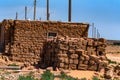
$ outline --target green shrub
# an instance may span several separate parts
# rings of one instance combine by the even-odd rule
[[[18,80],[37,80],[39,79],[35,79],[30,71],[29,75],[25,76],[19,76]]]
[[[88,80],[86,78],[82,78],[79,80]]]
[[[62,80],[79,80],[76,78],[74,78],[65,74],[61,74],[60,76],[59,74],[59,78]]]
[[[120,46],[120,42],[114,42],[113,45],[114,45],[117,46],[115,45]]]
[[[97,77],[95,76],[91,79],[94,80],[101,80]]]
[[[41,80],[54,80],[54,75],[48,70],[46,70],[42,75]]]
[[[117,64],[117,62],[115,61],[111,61],[113,60],[108,59],[108,63],[111,64]]]
[[[5,77],[3,76],[1,76],[0,80],[5,80]]]
[[[7,65],[10,66],[20,66],[15,63]]]

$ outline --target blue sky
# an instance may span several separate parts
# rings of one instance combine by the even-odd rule
[[[96,28],[99,30],[101,37],[108,39],[119,40],[120,40],[120,5],[120,0],[72,0],[72,22],[86,22],[90,24],[94,23]],[[18,13],[18,18],[20,19],[24,19],[24,7],[27,6],[28,8],[28,15],[27,17],[32,20],[33,18],[33,1],[35,0],[0,0],[0,21],[2,21],[4,19],[15,19],[15,15],[17,11]],[[63,21],[67,22],[67,17],[68,13],[67,8],[68,10],[68,0],[49,0],[50,2],[50,20],[55,21]],[[37,0],[37,17],[35,18],[39,19],[46,20],[46,0]],[[91,36],[91,27],[90,25],[89,36],[90,38]]]

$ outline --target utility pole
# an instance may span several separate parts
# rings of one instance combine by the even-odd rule
[[[96,27],[94,27],[94,38],[96,38]]]
[[[27,7],[25,5],[25,20],[27,20]]]
[[[99,39],[101,37],[99,32]]]
[[[71,0],[69,0],[68,9],[68,22],[71,22],[71,8],[72,4],[71,6]]]
[[[92,38],[94,38],[94,23],[92,23]]]
[[[97,28],[97,38],[99,38],[99,33]]]
[[[18,12],[16,12],[16,18],[14,19],[18,20]]]
[[[36,0],[34,0],[34,15],[33,20],[36,20]]]
[[[47,0],[47,19],[48,21],[50,17],[49,8],[49,0]]]
[[[100,34],[98,30],[97,31],[97,38],[100,38]]]

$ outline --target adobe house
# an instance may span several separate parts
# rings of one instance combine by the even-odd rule
[[[107,65],[107,59],[105,54],[106,40],[102,38],[98,39],[94,38],[88,38],[88,34],[89,24],[87,23],[75,23],[71,22],[47,21],[38,21],[20,20],[5,20],[0,23],[0,52],[2,52],[2,54],[7,56],[11,61],[15,61],[24,63],[25,66],[34,65],[40,65],[41,68],[45,68],[49,66],[52,66],[55,71],[56,67],[64,69],[81,70],[94,70],[92,71],[101,70],[103,67],[104,69]],[[69,0],[69,9],[68,13],[69,13],[68,21],[71,21],[71,0]],[[49,16],[47,14],[47,20],[49,20]],[[47,9],[49,9],[48,6]],[[49,14],[49,12],[46,13]]]
[[[8,56],[9,56],[10,59],[14,61],[24,62],[26,64],[37,64],[40,60],[40,55],[43,51],[42,52],[44,44],[44,43],[47,39],[51,39],[57,36],[65,37],[66,36],[74,38],[79,38],[83,37],[87,38],[88,37],[88,33],[89,25],[88,23],[79,23],[63,22],[55,21],[57,22],[51,21],[38,21],[20,20],[3,20],[0,27],[0,51],[4,54]]]

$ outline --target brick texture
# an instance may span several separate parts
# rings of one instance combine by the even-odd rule
[[[79,37],[86,37],[88,36],[88,32],[89,24],[77,23],[70,23],[60,22],[42,21],[35,21],[13,20],[4,20],[1,24],[2,32],[3,30],[2,35],[4,36],[0,37],[2,41],[1,40],[1,45],[3,50],[6,55],[9,55],[9,58],[14,61],[24,62],[26,65],[26,63],[33,64],[37,64],[37,62],[41,60],[40,57],[43,52],[44,45],[47,43],[43,43],[47,40],[47,33],[50,32],[56,32],[58,35],[59,36]]]
[[[99,39],[92,38],[88,38],[88,32],[89,24],[79,23],[69,23],[61,22],[41,21],[32,21],[8,20],[4,20],[1,24],[1,34],[0,39],[1,45],[0,45],[2,50],[3,48],[4,54],[8,56],[10,60],[15,61],[22,62],[27,66],[31,65],[35,65],[37,64],[41,66],[39,67],[45,68],[49,66],[53,66],[54,69],[56,69],[56,67],[64,69],[81,70],[100,70],[106,66],[107,64],[106,53],[105,55],[106,40],[101,38]],[[48,38],[46,34],[50,32],[54,32],[58,34],[57,35],[55,38]]]
[[[43,48],[48,51],[41,55],[43,55],[41,62],[42,60],[43,64],[46,64],[46,66],[51,66],[60,68],[64,69],[81,70],[90,70],[94,71],[104,69],[107,65],[108,64],[104,48],[106,47],[106,40],[101,38],[100,39],[86,38],[71,38],[69,37],[61,38],[58,37],[53,40],[45,42],[47,43],[45,47]],[[84,48],[80,46],[84,46],[86,48]],[[98,43],[95,45],[93,44]],[[48,62],[50,63],[47,63]]]

